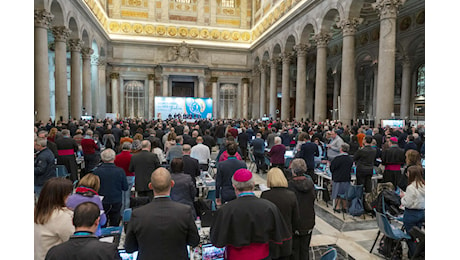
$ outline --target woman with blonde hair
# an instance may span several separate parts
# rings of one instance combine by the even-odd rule
[[[274,167],[267,172],[267,186],[271,189],[263,192],[262,191],[261,198],[269,200],[277,206],[282,214],[285,221],[292,236],[297,229],[299,224],[299,211],[296,194],[292,191],[288,189],[288,182],[282,170],[276,167]],[[292,240],[289,240],[280,245],[269,242],[271,259],[290,259],[292,252]]]
[[[68,179],[54,177],[45,182],[35,207],[34,216],[34,260],[40,260],[45,259],[46,254],[49,249],[54,246],[62,243],[68,240],[75,230],[72,220],[73,216],[73,212],[66,207],[66,200],[71,193],[73,188],[72,182]]]
[[[171,131],[168,135],[167,140],[165,143],[164,148],[165,155],[168,152],[169,148],[175,145],[176,144],[176,140],[177,134],[175,132]]]
[[[74,194],[70,195],[67,200],[66,204],[69,209],[73,210],[80,204],[84,202],[92,202],[98,205],[99,209],[103,212],[102,200],[98,193],[100,186],[100,180],[98,176],[91,173],[88,173],[80,180]],[[98,227],[96,231],[96,236],[101,236],[101,226],[105,225],[107,219],[105,213],[102,213],[100,217],[100,222]]]

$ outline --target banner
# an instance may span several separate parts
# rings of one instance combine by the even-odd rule
[[[157,115],[157,119],[160,118],[164,120],[169,118],[190,119],[198,119],[205,118],[212,119],[212,98],[205,98],[183,97],[155,97],[155,114]]]

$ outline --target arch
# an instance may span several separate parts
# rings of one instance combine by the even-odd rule
[[[83,42],[83,46],[88,47],[92,46],[91,45],[90,42],[89,35],[86,29],[83,29],[82,33],[82,37],[81,38]]]
[[[357,65],[360,63],[368,63],[366,62],[372,63],[372,64],[377,62],[377,56],[372,53],[369,51],[364,51],[357,53],[355,59],[355,64]]]
[[[295,37],[291,34],[286,40],[284,50],[285,52],[290,53],[294,51],[293,47],[296,45],[296,41]]]
[[[49,27],[57,26],[61,26],[65,25],[64,13],[63,9],[61,5],[58,1],[54,0],[51,4],[50,7],[50,11],[54,16],[54,17],[51,22],[51,26]]]
[[[331,31],[331,27],[336,27],[336,23],[339,21],[341,17],[339,12],[338,10],[334,8],[330,8],[325,14],[322,19],[322,21],[319,29],[318,32],[326,32],[326,33]]]
[[[303,27],[303,28],[299,42],[303,44],[310,43],[311,39],[315,32],[313,24],[309,23]]]
[[[73,17],[72,16],[69,20],[69,24],[68,27],[71,31],[70,39],[80,39],[80,37],[77,22],[75,18]]]
[[[340,16],[343,17],[359,17],[364,3],[364,0],[353,0],[349,1],[344,1],[344,16]]]
[[[264,63],[268,62],[268,61],[270,58],[269,52],[267,51],[265,51],[262,58],[262,62],[266,62]]]
[[[273,48],[272,53],[272,57],[278,57],[281,52],[281,48],[280,44],[276,44]]]

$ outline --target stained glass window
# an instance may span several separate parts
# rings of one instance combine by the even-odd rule
[[[425,96],[425,66],[424,64],[420,66],[419,66],[417,70],[417,83],[416,96]]]

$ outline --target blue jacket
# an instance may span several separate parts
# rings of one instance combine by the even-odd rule
[[[256,139],[252,140],[253,152],[255,154],[264,154],[265,150],[265,141],[261,138],[254,138]]]
[[[56,176],[55,156],[54,155],[50,149],[46,148],[38,152],[38,153],[35,159],[34,166],[34,185],[37,186],[43,186],[46,181],[51,178]]]
[[[100,180],[100,184],[99,195],[104,196],[103,203],[115,203],[122,202],[122,191],[128,190],[128,185],[125,173],[123,169],[117,166],[113,163],[102,163],[94,172],[95,175],[99,176]]]

